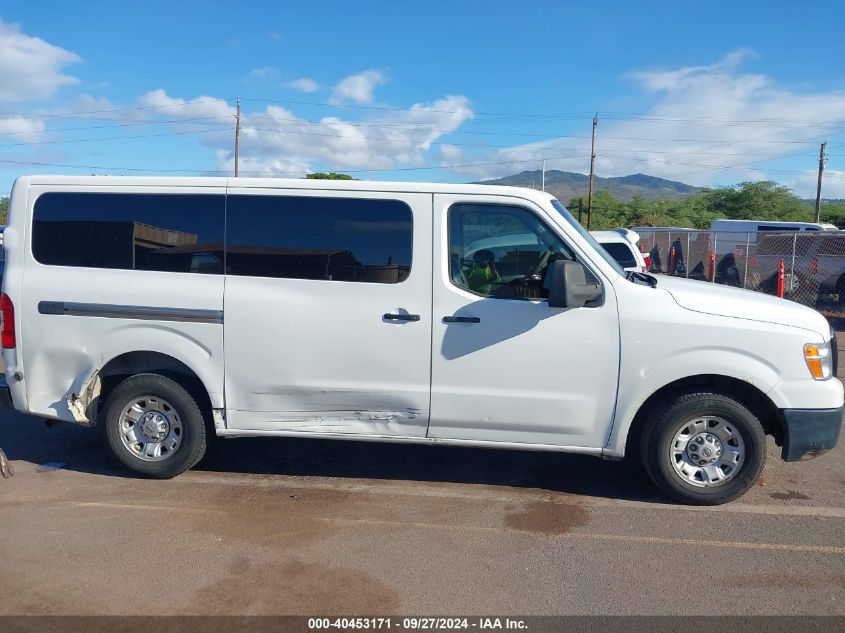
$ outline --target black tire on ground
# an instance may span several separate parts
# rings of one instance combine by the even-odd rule
[[[103,421],[107,443],[112,453],[122,465],[135,472],[148,477],[162,479],[171,478],[193,467],[205,454],[207,443],[207,426],[197,403],[188,391],[175,381],[159,374],[137,374],[126,379],[114,388],[105,403]],[[124,410],[129,408],[135,400],[145,396],[160,398],[171,405],[180,423],[180,442],[177,448],[160,461],[145,461],[128,449],[121,439],[121,426]]]
[[[645,423],[642,430],[640,451],[645,470],[658,488],[668,495],[684,503],[696,505],[718,505],[738,498],[751,487],[761,472],[764,464],[766,451],[765,433],[758,418],[739,401],[732,397],[716,393],[701,392],[675,396],[664,402]],[[709,417],[718,418],[725,421],[741,438],[745,451],[743,463],[722,482],[712,486],[696,485],[686,480],[675,468],[672,446],[676,433],[696,419]]]

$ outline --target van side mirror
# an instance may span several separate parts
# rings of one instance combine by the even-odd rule
[[[547,272],[546,284],[548,289],[548,299],[549,307],[558,308],[577,308],[582,307],[588,302],[601,298],[602,292],[600,284],[587,282],[584,267],[580,262],[565,260],[555,260],[551,264]]]

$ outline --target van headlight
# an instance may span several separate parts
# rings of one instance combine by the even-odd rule
[[[832,367],[833,363],[832,356],[831,347],[833,339],[830,341],[820,344],[809,343],[804,345],[804,356],[806,364],[810,373],[815,380],[823,380],[832,376]]]

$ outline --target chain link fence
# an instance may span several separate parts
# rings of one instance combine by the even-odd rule
[[[777,232],[761,230],[754,232],[716,232],[692,230],[638,229],[640,251],[651,258],[650,271],[731,286],[777,295],[779,288],[779,267],[783,265],[783,297],[819,310],[828,317],[845,317],[845,232]]]

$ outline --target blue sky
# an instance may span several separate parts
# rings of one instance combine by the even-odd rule
[[[597,174],[609,177],[641,172],[704,186],[768,178],[787,184],[806,197],[814,194],[819,141],[829,140],[824,196],[845,198],[845,44],[840,36],[845,10],[841,2],[465,2],[385,3],[183,2],[43,2],[4,0],[0,5],[0,192],[8,191],[15,176],[28,173],[230,174],[234,99],[241,96],[243,126],[240,168],[244,175],[300,176],[308,171],[336,169],[367,179],[471,181],[538,168],[545,157],[547,167],[587,173],[592,112],[599,112]]]

